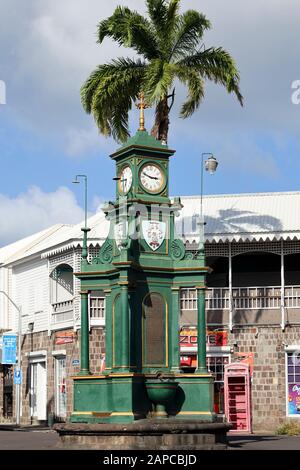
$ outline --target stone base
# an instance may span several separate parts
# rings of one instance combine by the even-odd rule
[[[77,449],[118,450],[223,450],[227,448],[227,440],[226,435],[231,427],[229,424],[219,423],[207,423],[191,421],[181,421],[170,419],[147,419],[128,424],[76,424],[72,423],[56,424],[52,427],[59,434],[60,438],[61,447],[65,447]]]

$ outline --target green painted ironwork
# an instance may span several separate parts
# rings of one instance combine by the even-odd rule
[[[175,152],[143,131],[139,131],[127,143],[111,156],[115,160],[117,177],[125,165],[130,166],[132,173],[132,182],[125,199],[121,187],[117,182],[116,200],[106,205],[104,211],[110,224],[108,237],[95,258],[87,261],[87,239],[85,237],[81,272],[76,274],[81,283],[82,294],[81,357],[81,374],[74,378],[74,411],[71,417],[72,422],[127,422],[151,416],[155,411],[146,390],[145,382],[167,379],[177,385],[175,394],[170,403],[166,404],[166,413],[179,419],[195,419],[209,421],[214,420],[212,397],[212,376],[206,370],[205,285],[205,277],[207,270],[203,251],[192,257],[187,253],[184,244],[176,235],[174,219],[182,207],[179,197],[171,202],[168,196],[169,186],[168,172],[169,158]],[[180,374],[179,332],[180,296],[180,287],[198,288],[198,368],[196,374]],[[98,376],[89,375],[88,291],[102,290],[106,297],[106,370]],[[150,194],[140,183],[140,169],[151,162],[162,169],[164,184],[156,194]],[[152,249],[143,232],[143,226],[151,220],[166,224],[166,236],[160,245]],[[155,307],[146,317],[145,302],[146,298],[155,300],[162,298],[164,303],[161,322],[155,316]],[[156,325],[163,328],[163,332],[158,331]],[[157,356],[158,362],[153,361]],[[159,349],[157,341],[159,336]]]

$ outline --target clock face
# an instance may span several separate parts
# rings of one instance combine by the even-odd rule
[[[119,182],[118,180],[119,192],[122,194],[127,194],[131,187],[132,183],[132,172],[131,168],[127,165],[121,171],[119,175]]]
[[[154,164],[145,164],[141,169],[139,177],[140,177],[140,182],[143,188],[149,192],[154,193],[160,192],[163,188],[165,180],[164,175],[162,169],[158,165]]]

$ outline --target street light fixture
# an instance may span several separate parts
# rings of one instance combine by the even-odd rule
[[[21,372],[21,347],[22,321],[21,317],[22,313],[22,308],[16,304],[6,292],[0,289],[0,293],[4,295],[16,309],[18,312],[18,353],[17,362],[18,366],[17,371]],[[21,383],[19,382],[17,383],[16,384],[16,425],[18,426],[20,425],[21,405]]]
[[[76,175],[75,180],[72,181],[73,184],[80,184],[80,181],[77,179],[81,178],[84,179],[85,188],[84,203],[85,221],[85,228],[87,228],[87,176],[85,175]]]
[[[205,224],[203,216],[203,168],[205,165],[205,170],[209,172],[210,174],[214,174],[218,166],[218,162],[217,160],[212,153],[203,152],[201,158],[201,185],[200,208],[200,218],[199,222],[200,228],[200,241],[199,245],[201,250],[204,250],[204,226]],[[207,161],[206,159],[204,164],[203,165],[204,156],[208,156]]]

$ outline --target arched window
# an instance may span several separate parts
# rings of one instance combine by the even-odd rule
[[[68,301],[73,299],[73,271],[72,267],[66,264],[63,264],[58,266],[51,272],[50,277],[51,281],[50,283],[51,287],[50,291],[51,297],[51,304]]]

